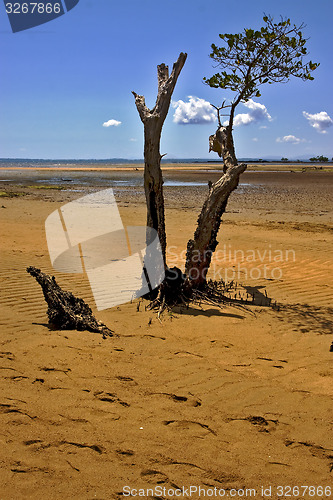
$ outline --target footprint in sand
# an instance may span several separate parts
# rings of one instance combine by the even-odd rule
[[[161,472],[157,470],[150,469],[146,469],[141,472],[141,477],[146,481],[150,483],[157,484],[162,484],[168,482],[169,480],[168,476],[162,472]]]
[[[150,395],[157,396],[165,396],[177,403],[186,403],[190,405],[190,406],[197,407],[201,406],[201,401],[190,395],[188,396],[177,395],[173,393],[153,393]]]
[[[217,435],[215,431],[205,424],[198,422],[186,420],[170,420],[162,422],[164,425],[169,426],[175,430],[180,431],[189,431],[193,432],[198,433],[203,436],[210,434]]]
[[[0,358],[7,359],[11,361],[14,361],[15,359],[15,355],[12,353],[8,351],[4,351],[0,352]]]
[[[116,396],[116,394],[103,391],[98,391],[94,393],[94,396],[101,401],[111,403],[116,403],[122,405],[120,406],[128,407],[131,405],[123,401]]]
[[[127,384],[135,386],[139,384],[132,378],[128,376],[117,376],[116,379]]]

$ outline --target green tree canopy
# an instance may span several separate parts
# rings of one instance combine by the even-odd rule
[[[237,93],[231,105],[230,124],[232,126],[234,108],[242,101],[247,101],[252,97],[260,97],[259,87],[266,83],[285,83],[293,76],[304,80],[313,80],[311,73],[320,65],[311,61],[305,63],[304,58],[308,53],[306,46],[307,39],[303,37],[302,30],[306,25],[295,26],[291,24],[290,19],[283,18],[276,24],[271,16],[265,15],[263,19],[265,25],[258,30],[246,29],[240,34],[220,34],[219,36],[224,43],[223,47],[218,47],[214,44],[211,45],[212,51],[210,56],[222,71],[209,78],[204,78],[205,83],[214,88],[228,89]]]
[[[328,157],[326,157],[322,155],[319,156],[310,158],[309,160],[315,162],[313,161],[324,162],[328,162]]]

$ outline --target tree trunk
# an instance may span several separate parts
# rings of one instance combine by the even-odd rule
[[[232,134],[230,131],[230,126],[220,126],[217,130],[215,134],[209,137],[209,152],[212,151],[217,152],[220,158],[223,158],[224,164],[223,170],[224,174],[228,168],[237,165],[237,161],[236,157],[235,152]]]
[[[235,153],[233,139],[230,124],[228,127],[220,126],[215,134],[209,137],[210,152],[212,150],[218,153],[224,160],[224,175],[216,182],[211,187],[198,219],[198,223],[197,228],[194,234],[194,238],[189,240],[187,248],[185,271],[190,283],[191,287],[197,288],[201,286],[205,283],[208,270],[210,266],[213,253],[218,245],[217,236],[220,227],[222,215],[225,211],[229,197],[232,191],[237,188],[240,174],[248,167],[244,164],[238,165]]]
[[[166,266],[166,241],[165,220],[164,205],[163,182],[162,172],[160,166],[161,155],[159,147],[160,143],[161,131],[157,127],[157,123],[149,122],[149,125],[144,127],[144,156],[145,160],[144,179],[144,186],[147,209],[147,226],[156,230],[158,234],[161,246],[164,263]]]
[[[144,125],[144,158],[145,162],[144,177],[144,182],[147,210],[147,226],[156,230],[158,234],[161,246],[165,269],[166,267],[166,239],[163,188],[163,180],[160,162],[162,157],[160,153],[160,141],[163,124],[169,109],[172,94],[176,84],[177,80],[186,60],[187,54],[181,53],[173,67],[171,75],[169,77],[169,68],[164,64],[158,65],[157,69],[158,79],[158,94],[154,108],[151,110],[146,106],[144,97],[133,92],[137,109],[140,117]]]

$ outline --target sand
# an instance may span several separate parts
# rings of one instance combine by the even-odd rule
[[[122,499],[132,488],[144,498],[170,499],[177,488],[192,486],[203,490],[192,489],[191,498],[204,498],[203,492],[225,492],[225,499],[239,489],[239,497],[254,488],[257,498],[284,498],[279,487],[288,499],[288,486],[312,486],[316,489],[294,490],[293,498],[325,498],[320,487],[332,486],[333,449],[332,434],[332,353],[329,349],[332,339],[332,173],[323,171],[294,172],[245,172],[240,188],[232,195],[219,235],[219,255],[212,267],[211,277],[239,271],[237,278],[245,287],[265,292],[279,304],[279,310],[253,305],[247,310],[229,306],[222,309],[207,305],[179,308],[163,315],[160,321],[138,301],[97,312],[86,275],[60,274],[52,269],[45,240],[44,223],[47,216],[59,206],[88,192],[109,187],[111,180],[124,179],[127,172],[72,172],[70,181],[67,173],[21,170],[1,171],[1,193],[9,193],[12,197],[1,196],[1,345],[0,349],[1,397],[0,498],[4,500],[19,499]],[[97,317],[115,331],[115,337],[103,340],[99,334],[71,331],[53,331],[48,328],[45,304],[40,287],[24,270],[29,264],[55,275],[62,287],[84,298],[92,307]],[[182,265],[182,252],[195,229],[197,216],[206,192],[203,185],[173,186],[166,183],[166,221],[170,264]],[[145,224],[145,207],[141,186],[118,186],[114,188],[124,225]],[[190,169],[182,172],[165,171],[165,180],[200,183],[215,179],[218,173]]]

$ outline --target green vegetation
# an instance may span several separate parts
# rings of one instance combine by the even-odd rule
[[[292,77],[299,78],[304,81],[313,80],[311,73],[320,65],[311,61],[304,63],[304,58],[308,53],[306,46],[307,39],[303,37],[302,30],[306,25],[292,25],[289,18],[281,18],[280,22],[274,22],[273,17],[264,15],[263,20],[265,24],[258,30],[245,28],[240,34],[220,34],[219,36],[225,45],[218,48],[215,44],[211,45],[210,57],[221,71],[208,78],[204,78],[204,82],[212,88],[218,88],[233,92],[234,96],[228,105],[225,98],[220,107],[214,106],[217,110],[218,124],[218,132],[210,138],[210,150],[217,152],[223,158],[225,170],[238,164],[235,152],[233,138],[233,127],[236,107],[241,103],[247,102],[252,98],[262,96],[259,89],[263,84],[286,83]],[[221,116],[230,116],[226,124],[222,124],[220,111],[229,107],[229,113]]]
[[[59,190],[66,189],[62,186],[52,185],[31,185],[26,187],[33,189],[42,189],[55,190]]]
[[[24,185],[20,185],[21,188],[32,189],[61,190],[65,189],[66,188],[62,186],[52,185],[32,185],[26,186]],[[28,194],[27,191],[16,192],[4,191],[0,191],[0,198],[11,198],[24,196]]]
[[[24,196],[25,193],[19,192],[12,192],[0,191],[0,198],[12,198],[17,197]]]
[[[301,30],[305,27],[304,23],[299,26],[291,25],[290,19],[283,19],[278,23],[274,23],[272,17],[264,15],[263,20],[266,24],[258,30],[246,29],[240,34],[220,34],[219,36],[224,43],[225,47],[218,47],[214,44],[211,45],[212,51],[210,55],[216,65],[223,70],[204,80],[210,87],[228,89],[236,93],[236,97],[231,106],[231,118],[234,116],[232,112],[239,102],[248,100],[252,97],[260,97],[259,87],[264,84],[281,83],[287,82],[292,75],[305,81],[314,79],[310,74],[320,65],[311,61],[304,63],[303,59],[308,53],[306,46],[307,39],[303,37]]]
[[[322,155],[319,156],[310,158],[309,160],[315,162],[329,162],[328,157],[326,157]]]

